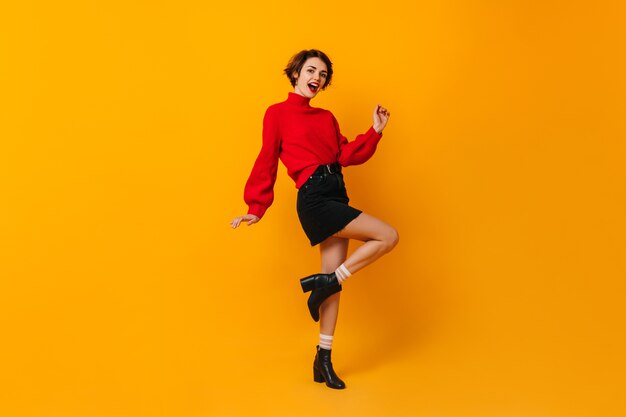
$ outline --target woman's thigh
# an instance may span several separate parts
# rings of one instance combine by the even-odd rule
[[[358,217],[353,220],[343,229],[335,234],[334,237],[349,239],[355,239],[363,241],[376,240],[397,240],[397,231],[390,225],[375,217],[362,212]]]

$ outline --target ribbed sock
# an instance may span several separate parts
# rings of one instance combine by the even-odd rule
[[[335,274],[340,285],[341,284],[346,280],[346,279],[352,275],[348,269],[346,268],[344,264],[342,264],[335,270]]]
[[[331,350],[333,341],[333,336],[321,334],[320,332],[319,347],[327,350]]]

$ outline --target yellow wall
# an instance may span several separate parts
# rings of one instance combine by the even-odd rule
[[[315,416],[341,413],[352,416],[624,416],[626,229],[626,104],[626,9],[620,1],[422,1],[280,2],[128,1],[4,2],[0,10],[0,415],[84,417]],[[242,188],[259,149],[263,112],[268,105],[283,100],[291,88],[281,72],[290,55],[305,47],[326,50],[335,64],[335,84],[312,102],[333,111],[349,138],[367,129],[377,101],[393,113],[376,156],[365,165],[347,169],[346,178],[354,205],[397,226],[402,240],[394,252],[351,278],[345,287],[334,349],[335,368],[348,384],[346,392],[331,391],[312,382],[311,364],[318,333],[306,310],[297,279],[318,270],[318,251],[309,247],[295,215],[295,188],[281,165],[274,204],[260,224],[232,231],[227,223],[244,210]]]

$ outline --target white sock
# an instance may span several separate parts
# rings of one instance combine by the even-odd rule
[[[341,264],[335,271],[339,284],[342,284],[346,279],[352,275],[348,269],[346,268],[344,264]]]
[[[320,332],[319,347],[327,350],[331,350],[332,346],[333,338],[333,336],[321,334]]]

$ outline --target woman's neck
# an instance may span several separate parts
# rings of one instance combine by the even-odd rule
[[[289,92],[287,101],[297,105],[305,106],[309,106],[309,105],[311,98],[305,96],[298,93],[294,91],[295,92]]]

